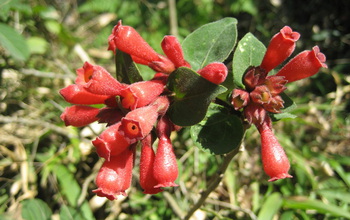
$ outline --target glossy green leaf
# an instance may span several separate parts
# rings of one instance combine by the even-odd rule
[[[195,144],[197,146],[213,154],[224,154],[229,152],[240,146],[242,139],[244,135],[244,131],[243,127],[242,120],[236,116],[231,114],[227,109],[217,104],[211,103],[208,110],[206,117],[198,124],[191,127],[191,137]]]
[[[344,209],[332,204],[327,204],[322,201],[318,200],[306,199],[299,200],[293,199],[286,199],[284,202],[283,207],[286,208],[296,209],[309,210],[315,210],[320,213],[327,213],[328,215],[337,216],[341,216],[346,218],[350,218],[350,212],[346,209]]]
[[[6,24],[0,23],[0,45],[15,59],[22,61],[24,61],[28,59],[30,54],[28,46],[26,41],[23,36],[19,34],[16,30]]]
[[[242,82],[242,78],[246,71],[250,66],[258,66],[260,65],[266,51],[266,47],[253,35],[250,33],[248,33],[238,42],[236,50],[235,50],[232,62],[232,70],[233,74],[234,84],[239,87],[244,88],[244,86]]]
[[[270,195],[269,195],[265,202],[263,204],[260,210],[258,217],[258,219],[270,220],[274,219],[273,218],[278,212],[282,205],[282,199],[280,193],[279,193],[276,192]]]
[[[225,87],[211,83],[192,70],[185,67],[181,67],[176,70],[169,76],[168,83],[168,88],[175,93],[174,100],[169,109],[168,113],[172,121],[176,124],[182,126],[191,126],[200,122],[205,117],[208,107],[211,102],[217,95],[226,91]]]
[[[51,218],[52,213],[48,205],[43,201],[39,199],[28,199],[30,200],[25,200],[21,203],[22,205],[22,210],[21,214],[23,219],[30,220],[50,220]]]
[[[197,70],[202,68],[208,64],[214,62],[223,62],[229,55],[232,51],[236,43],[237,35],[237,20],[234,18],[224,18],[224,19],[204,25],[196,30],[185,38],[182,45],[185,57],[185,58],[191,65],[194,70]]]
[[[136,65],[133,61],[129,54],[123,52],[119,50],[116,50],[115,60],[116,64],[116,74],[118,81],[128,84],[131,84],[135,82],[142,81],[143,79]]]

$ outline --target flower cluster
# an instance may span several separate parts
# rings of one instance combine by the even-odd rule
[[[126,195],[126,190],[130,187],[136,149],[139,142],[141,146],[140,171],[140,184],[146,194],[152,194],[161,192],[163,187],[171,187],[176,186],[175,181],[178,175],[178,169],[176,159],[170,137],[171,132],[181,128],[172,123],[166,113],[171,102],[171,97],[166,87],[168,76],[179,67],[191,67],[189,63],[185,60],[181,46],[177,39],[173,36],[165,36],[161,44],[165,55],[157,54],[131,26],[124,26],[119,20],[108,39],[109,45],[108,49],[114,51],[119,50],[130,55],[134,62],[148,66],[156,72],[151,80],[135,82],[131,84],[126,84],[117,80],[103,67],[86,62],[83,67],[78,69],[75,83],[60,90],[60,93],[66,101],[74,105],[65,109],[61,116],[66,126],[74,126],[78,127],[85,126],[93,122],[106,123],[107,128],[92,142],[98,155],[105,160],[96,177],[96,184],[98,188],[94,191],[98,196],[102,196],[112,200],[118,195]],[[223,83],[227,75],[227,67],[222,63],[214,62],[197,71],[199,75],[211,82],[217,84]],[[153,148],[156,138],[158,139],[156,153]],[[101,108],[93,107],[97,103],[105,106]]]
[[[246,89],[234,89],[232,93],[231,102],[236,110],[243,109],[243,113],[249,124],[254,124],[257,128],[261,135],[262,153],[262,157],[263,167],[265,171],[271,178],[269,181],[293,177],[288,174],[290,166],[289,161],[284,151],[273,134],[270,113],[280,113],[284,106],[284,102],[280,95],[286,88],[285,84],[311,76],[317,73],[321,67],[328,67],[324,62],[327,60],[316,45],[311,51],[304,51],[300,53],[293,58],[274,75],[268,75],[270,71],[279,65],[292,54],[295,48],[295,43],[300,37],[299,33],[295,32],[289,27],[285,25],[271,40],[260,66],[254,67],[250,67],[246,72],[243,78],[243,83]]]

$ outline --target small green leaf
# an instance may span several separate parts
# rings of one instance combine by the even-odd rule
[[[44,54],[46,51],[48,47],[48,43],[44,38],[36,37],[30,37],[27,41],[28,46],[31,54]]]
[[[244,134],[243,124],[241,119],[234,115],[230,114],[228,110],[222,106],[212,103],[211,103],[208,110],[206,117],[198,124],[191,127],[191,137],[195,144],[197,146],[207,151],[208,150],[213,154],[224,154],[229,152],[239,147]]]
[[[52,213],[48,205],[43,201],[39,199],[31,199],[29,200],[23,200],[25,201],[21,202],[22,206],[22,210],[21,214],[23,219],[30,220],[50,220],[51,218]]]
[[[24,61],[28,59],[30,54],[29,49],[27,43],[22,35],[21,35],[14,29],[6,24],[0,23],[0,45],[15,59],[22,61]]]
[[[69,220],[85,220],[84,216],[79,212],[75,209],[71,207],[65,205],[61,207],[60,212],[60,219]]]
[[[289,113],[291,111],[295,109],[297,105],[295,103],[289,96],[284,93],[281,93],[280,95],[284,101],[284,108],[283,108],[281,113],[276,114],[272,114],[270,115],[273,121],[277,121],[283,119],[289,118],[293,119],[297,117],[296,115]]]
[[[258,218],[258,219],[271,220],[272,220],[281,207],[282,205],[282,201],[280,193],[275,192],[269,196],[263,204],[259,213]]]
[[[350,218],[350,212],[347,210],[332,204],[326,204],[322,201],[318,200],[306,199],[301,199],[297,200],[293,199],[286,199],[284,202],[283,207],[286,208],[296,209],[309,210],[316,210],[317,212],[326,214],[334,216],[341,216],[346,218]]]
[[[182,45],[185,57],[185,58],[191,65],[194,70],[197,70],[202,68],[208,64],[214,62],[223,62],[229,55],[233,49],[236,43],[237,35],[237,20],[234,18],[224,18],[224,19],[204,25],[196,30],[185,38]]]
[[[232,62],[232,67],[233,77],[235,85],[239,87],[244,88],[244,86],[242,82],[242,78],[246,71],[250,66],[258,66],[260,65],[266,51],[266,47],[253,35],[251,33],[247,33],[238,43],[236,50],[235,50]]]
[[[123,83],[131,84],[135,82],[142,81],[143,79],[136,65],[133,61],[129,54],[123,52],[119,50],[116,50],[115,60],[116,64],[116,74],[118,81],[119,81]]]
[[[168,88],[175,93],[174,101],[171,105],[168,112],[171,119],[176,125],[185,126],[191,126],[198,123],[205,117],[208,107],[211,102],[217,95],[226,91],[225,87],[214,84],[208,81],[192,70],[185,67],[181,67],[176,70],[169,76],[168,83]]]

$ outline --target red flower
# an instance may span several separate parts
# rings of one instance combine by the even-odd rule
[[[147,135],[142,141],[141,155],[140,160],[140,184],[143,189],[144,189],[143,193],[148,194],[155,194],[159,192],[164,191],[160,188],[155,188],[155,186],[159,184],[158,183],[156,179],[154,177],[153,171],[155,155],[152,145],[151,135]]]
[[[125,89],[121,91],[122,103],[122,104],[124,108],[133,110],[137,108],[145,106],[149,104],[157,98],[164,90],[164,82],[160,80],[151,80],[149,81],[143,81],[134,83],[130,85]]]
[[[319,46],[315,46],[311,51],[306,51],[302,52],[296,56],[285,65],[276,75],[279,76],[284,76],[286,81],[291,82],[295,81],[309,77],[317,73],[321,67],[327,68],[327,65],[325,64],[326,58],[324,54],[320,52]]]
[[[218,85],[225,81],[226,77],[227,77],[228,71],[227,66],[222,63],[216,62],[206,65],[204,68],[197,71],[199,75],[211,82]]]
[[[270,128],[264,128],[260,127],[259,131],[261,136],[261,143],[262,147],[261,150],[263,167],[266,174],[270,176],[269,181],[275,181],[279,179],[292,178],[292,176],[288,174],[290,168],[290,164],[288,159],[283,149]]]
[[[293,32],[291,28],[287,26],[286,26],[279,30],[281,31],[274,36],[273,36],[268,47],[262,62],[260,66],[262,68],[267,72],[268,72],[276,67],[280,64],[287,58],[291,55],[295,48],[295,42],[299,39],[300,35],[299,33],[295,32]]]
[[[126,150],[130,145],[130,143],[128,139],[127,139],[122,135],[118,132],[121,122],[119,122],[109,127],[105,130],[93,141],[92,142],[96,149],[98,155],[108,161],[110,161],[112,157],[116,156],[120,154]]]
[[[73,84],[64,88],[59,91],[62,97],[68,102],[72,104],[85,105],[99,104],[103,104],[106,100],[110,98],[110,96],[104,95],[95,94],[90,92],[85,89],[83,85],[77,84]]]
[[[64,112],[61,114],[60,118],[64,121],[66,126],[73,125],[71,126],[80,127],[85,126],[97,120],[98,120],[97,116],[99,112],[99,109],[94,107],[79,105],[73,105],[73,106],[65,108]]]
[[[179,42],[175,36],[171,36],[169,35],[164,37],[162,43],[161,41],[161,46],[163,51],[168,58],[173,62],[176,68],[183,67],[181,66],[189,67],[190,69],[190,65],[184,58],[184,56],[182,48]]]
[[[115,200],[117,195],[121,195],[126,196],[126,190],[130,187],[132,176],[132,172],[134,157],[134,153],[135,149],[136,148],[132,147],[127,149],[119,155],[112,157],[109,161],[105,161],[100,169],[98,174],[96,178],[96,184],[98,187],[97,189],[92,191],[99,196],[108,198],[110,200]]]

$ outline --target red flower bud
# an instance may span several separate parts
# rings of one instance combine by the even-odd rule
[[[116,48],[126,53],[130,54],[135,62],[138,62],[138,60],[142,60],[142,64],[148,65],[149,62],[155,61],[159,61],[158,55],[152,48],[139,34],[135,29],[129,26],[123,26],[120,20],[117,25],[113,28],[112,33],[109,37],[109,50],[113,50],[115,52]]]
[[[175,69],[175,66],[172,61],[167,58],[167,57],[160,55],[159,56],[159,60],[151,61],[152,62],[148,63],[148,66],[154,70],[154,71],[168,74],[172,73]]]
[[[157,98],[164,90],[164,85],[163,81],[155,80],[152,80],[148,81],[143,81],[134,83],[130,85],[125,89],[121,91],[122,101],[122,105],[124,108],[133,110],[137,108],[145,106],[149,104]]]
[[[243,111],[244,115],[247,120],[249,124],[259,125],[261,124],[269,117],[266,111],[261,105],[257,104],[251,102],[251,103],[246,106]]]
[[[77,84],[73,84],[64,88],[59,91],[62,97],[68,102],[72,104],[84,105],[99,104],[103,104],[110,96],[94,94],[86,90],[83,86],[84,85]]]
[[[284,76],[286,81],[291,82],[295,81],[309,77],[317,73],[321,67],[327,68],[327,66],[324,62],[326,61],[326,58],[324,54],[320,52],[319,48],[320,47],[316,46],[310,51],[304,51],[300,53],[287,63],[276,75],[279,76]]]
[[[291,28],[287,26],[285,26],[272,38],[269,44],[266,52],[262,62],[260,66],[261,68],[265,69],[266,72],[268,72],[276,67],[280,64],[287,58],[291,55],[295,48],[295,42],[299,39],[300,35],[299,33],[295,32],[293,32]]]
[[[197,71],[199,75],[211,82],[218,85],[225,81],[226,77],[227,77],[228,71],[227,67],[222,63],[216,62],[206,65],[204,68]]]
[[[153,171],[154,178],[158,181],[159,184],[155,186],[156,188],[163,187],[173,187],[178,185],[173,182],[177,179],[178,173],[178,168],[176,160],[176,157],[174,153],[170,138],[168,136],[164,135],[163,136],[159,138],[158,147],[155,157]]]
[[[261,150],[263,167],[266,174],[270,176],[269,181],[275,181],[279,179],[292,178],[292,176],[288,174],[290,168],[290,164],[288,159],[283,149],[276,138],[271,129],[259,129],[261,136],[261,142],[262,148]]]
[[[97,117],[100,109],[88,106],[78,105],[73,105],[73,106],[65,108],[64,112],[61,114],[60,118],[64,121],[66,126],[73,125],[71,126],[80,127],[85,126],[99,119]]]
[[[165,136],[170,137],[171,132],[174,130],[174,125],[167,116],[163,116],[158,120],[157,127],[157,133],[158,137],[162,137]]]
[[[160,96],[154,100],[150,105],[158,106],[157,107],[157,111],[159,115],[164,115],[166,112],[170,104],[170,101],[168,97],[166,96]]]
[[[78,78],[77,76],[76,82],[77,84],[81,84],[90,92],[95,94],[104,95],[111,95],[115,96],[120,95],[121,90],[125,88],[126,86],[118,81],[109,73],[103,68],[101,66],[93,65],[87,62],[85,62],[83,67],[77,70]]]
[[[133,146],[131,149],[127,149],[123,152],[117,156],[111,157],[110,161],[105,161],[100,169],[96,178],[96,184],[98,189],[92,191],[99,196],[108,198],[110,200],[115,200],[117,195],[121,195],[126,196],[125,190],[126,190],[130,187],[132,176],[132,172],[134,157],[134,153],[135,149]]]
[[[248,105],[248,104],[250,100],[249,93],[247,91],[240,89],[234,89],[232,93],[231,100],[231,104],[234,106],[235,110],[238,110]]]
[[[119,129],[120,134],[124,135],[131,143],[133,143],[146,137],[151,131],[158,117],[157,108],[158,107],[154,105],[151,105],[139,108],[138,108],[129,112],[121,121],[121,125]]]
[[[105,130],[93,141],[92,142],[96,149],[97,154],[108,161],[111,160],[111,157],[118,155],[125,151],[130,145],[130,142],[122,135],[118,132],[118,131],[121,124],[120,122],[109,127]]]
[[[182,67],[183,66],[191,68],[189,67],[191,67],[189,63],[184,59],[184,56],[182,48],[179,42],[175,36],[171,36],[169,35],[164,37],[162,42],[161,43],[162,49],[165,54],[174,64],[176,68]]]
[[[143,189],[144,189],[143,193],[148,194],[155,194],[159,192],[164,191],[160,188],[155,188],[155,186],[159,184],[158,183],[153,174],[153,170],[155,155],[152,145],[151,135],[147,135],[142,141],[141,155],[140,160],[140,184]]]

